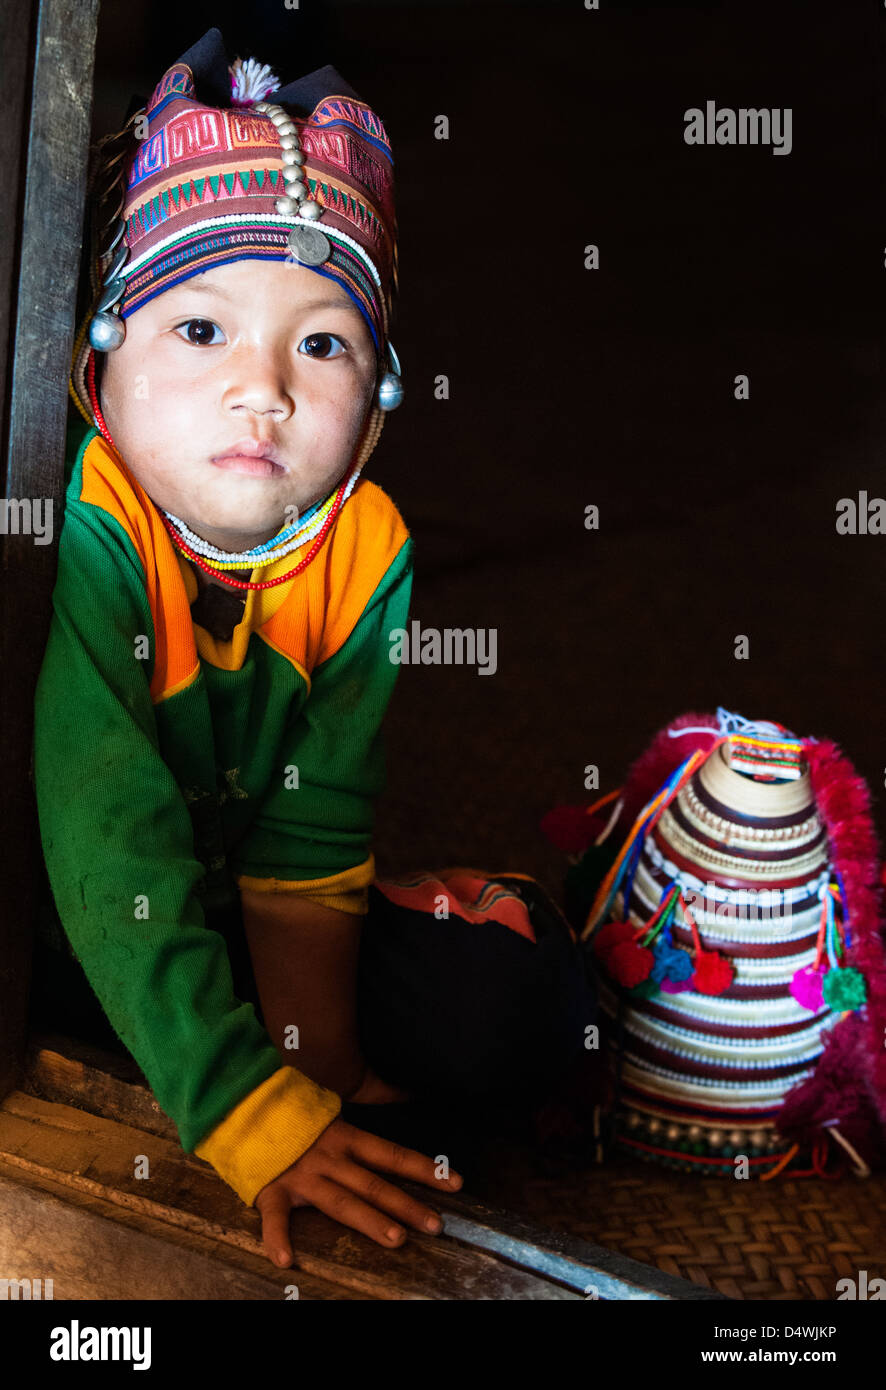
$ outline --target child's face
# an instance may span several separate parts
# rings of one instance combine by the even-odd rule
[[[353,454],[377,382],[378,358],[363,316],[338,282],[295,263],[247,259],[207,270],[154,298],[127,319],[122,347],[107,355],[101,385],[101,409],[124,461],[155,503],[179,518],[210,543],[231,551],[248,549],[272,537],[299,513],[328,494],[343,474]],[[250,449],[270,456],[268,460],[236,456],[237,449]]]

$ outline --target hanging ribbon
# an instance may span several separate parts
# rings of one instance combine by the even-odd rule
[[[701,764],[727,739],[720,735],[708,750],[696,750],[671,775],[660,791],[641,811],[613,864],[600,884],[580,939],[586,940],[608,913],[619,888],[624,881],[630,864],[632,852],[639,843],[641,852],[643,841],[653,830],[660,816]]]

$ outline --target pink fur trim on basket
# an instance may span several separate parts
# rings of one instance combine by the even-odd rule
[[[776,1120],[781,1134],[794,1141],[808,1143],[833,1121],[869,1163],[886,1153],[886,955],[883,942],[879,874],[879,849],[870,814],[870,792],[865,782],[833,742],[809,740],[804,747],[815,799],[828,835],[832,862],[840,875],[846,895],[851,944],[845,960],[865,976],[868,999],[862,1010],[850,1013],[833,1026],[812,1076],[795,1086],[785,1098]]]
[[[670,732],[685,728],[695,728],[708,725],[716,736],[719,732],[717,719],[709,714],[688,713],[675,719],[659,732],[648,747],[629,768],[622,791],[623,803],[620,824],[630,829],[642,809],[660,790],[671,773],[697,749],[706,750],[712,746],[713,739],[705,733],[692,732],[679,737],[672,737]]]

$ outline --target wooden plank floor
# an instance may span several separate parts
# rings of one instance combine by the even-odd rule
[[[276,1271],[262,1258],[243,1250],[220,1253],[218,1241],[156,1219],[146,1211],[128,1210],[98,1195],[0,1158],[0,1264],[6,1276],[53,1282],[53,1298],[79,1300],[121,1299],[130,1300],[265,1300],[292,1297],[294,1286],[300,1299],[344,1300],[366,1297],[346,1287],[312,1277],[301,1271]]]
[[[404,1247],[390,1252],[309,1208],[294,1213],[295,1270],[277,1271],[261,1254],[259,1213],[245,1205],[211,1168],[169,1139],[71,1106],[14,1091],[0,1104],[0,1175],[7,1185],[0,1253],[5,1268],[28,1274],[27,1261],[35,1261],[33,1276],[55,1279],[55,1297],[119,1297],[118,1263],[125,1258],[126,1241],[104,1245],[109,1223],[118,1223],[168,1245],[168,1260],[149,1258],[143,1278],[131,1265],[127,1297],[233,1297],[231,1279],[242,1268],[254,1297],[285,1297],[286,1285],[298,1284],[300,1297],[357,1297],[373,1299],[574,1299],[581,1296],[459,1244],[413,1233]],[[27,1222],[8,1223],[18,1197],[9,1189],[16,1179],[30,1192],[32,1209],[40,1208],[33,1193],[42,1188],[59,1200],[71,1198],[81,1218],[67,1218],[68,1239],[57,1247],[48,1237],[55,1224],[48,1214],[37,1230],[48,1238],[37,1247],[15,1245],[30,1228]],[[193,1283],[178,1275],[171,1295],[166,1275],[179,1267],[190,1236],[203,1239],[192,1261]],[[101,1246],[102,1258],[92,1287],[83,1254]],[[102,1234],[87,1238],[87,1229],[99,1222]],[[47,1268],[50,1250],[57,1267]],[[219,1291],[206,1293],[216,1279]],[[82,1199],[95,1199],[98,1209]]]
[[[453,1222],[452,1232],[436,1238],[412,1232],[400,1250],[389,1251],[307,1207],[292,1214],[294,1269],[279,1271],[262,1255],[259,1212],[245,1206],[207,1163],[181,1149],[174,1125],[162,1112],[132,1059],[46,1033],[32,1038],[21,1088],[0,1103],[0,1257],[4,1269],[33,1278],[54,1278],[56,1298],[279,1298],[401,1300],[581,1300],[562,1270],[539,1275],[524,1267],[527,1241],[539,1241],[554,1260],[576,1261],[623,1283],[609,1297],[705,1298],[705,1292],[629,1258],[559,1233],[537,1230],[465,1196],[434,1196],[434,1205]],[[465,1243],[471,1223],[496,1237],[494,1253]]]

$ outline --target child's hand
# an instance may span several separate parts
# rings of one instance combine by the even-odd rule
[[[356,1128],[338,1117],[325,1129],[311,1147],[280,1176],[262,1188],[254,1202],[262,1217],[263,1244],[270,1259],[281,1268],[290,1266],[293,1256],[289,1233],[290,1209],[308,1204],[388,1248],[395,1248],[405,1241],[406,1232],[398,1222],[437,1235],[443,1224],[435,1212],[381,1177],[375,1169],[454,1192],[462,1186],[462,1177],[453,1171],[445,1180],[436,1177],[434,1159]]]
[[[376,1075],[371,1069],[367,1068],[360,1084],[355,1091],[346,1097],[349,1102],[372,1105],[402,1102],[408,1101],[412,1098],[409,1092],[401,1088],[392,1085]]]

